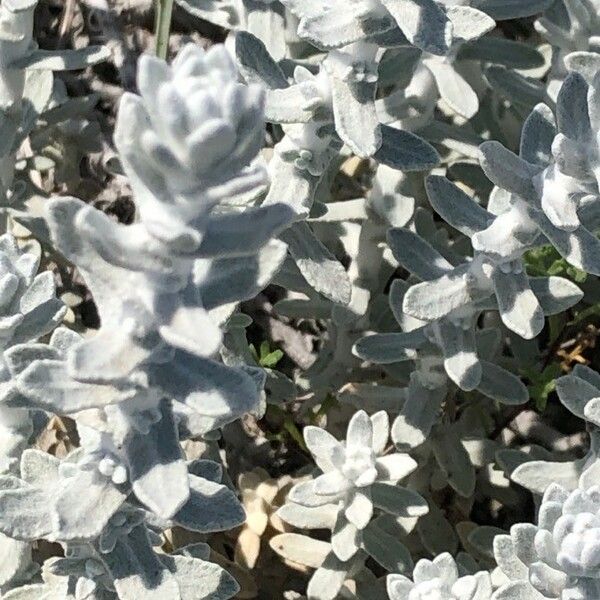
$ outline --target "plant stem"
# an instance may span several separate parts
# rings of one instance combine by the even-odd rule
[[[173,4],[173,0],[155,0],[155,33],[156,43],[155,41],[156,55],[162,59],[167,59],[168,45],[171,26]]]

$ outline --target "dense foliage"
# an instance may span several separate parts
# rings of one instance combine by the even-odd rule
[[[2,214],[0,249],[0,595],[7,600],[224,600],[235,597],[382,600],[596,600],[600,597],[600,380],[593,351],[600,300],[600,2],[591,0],[176,0],[191,16],[220,27],[226,40],[207,49],[187,40],[168,62],[147,53],[138,58],[134,90],[119,93],[110,172],[131,198],[131,218],[111,215],[98,204],[77,198],[80,161],[96,152],[86,97],[73,97],[58,72],[81,71],[114,59],[110,44],[69,50],[40,49],[34,39],[35,0],[1,0],[0,13],[0,195]],[[294,574],[279,587],[261,582],[266,551]],[[90,323],[72,301],[77,289],[93,308],[97,323]],[[50,428],[63,427],[64,448],[41,443]]]

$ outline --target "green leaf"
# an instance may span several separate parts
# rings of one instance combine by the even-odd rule
[[[530,382],[528,388],[531,398],[534,402],[537,410],[542,413],[546,408],[549,395],[555,390],[555,379],[562,374],[559,363],[551,363],[540,373],[534,368],[529,368],[522,370],[523,374],[528,378]]]

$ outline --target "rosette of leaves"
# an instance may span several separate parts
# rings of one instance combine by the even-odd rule
[[[491,330],[478,330],[476,324],[477,319],[481,312],[476,306],[432,322],[420,321],[404,313],[402,309],[403,299],[408,287],[406,282],[395,280],[390,288],[389,299],[391,310],[403,328],[403,332],[393,332],[370,335],[358,340],[353,349],[354,353],[362,359],[378,364],[389,365],[394,375],[394,368],[411,361],[415,364],[407,386],[401,389],[403,398],[402,408],[391,429],[392,439],[398,447],[408,448],[416,447],[425,442],[438,419],[442,403],[451,389],[451,382],[466,391],[476,390],[485,396],[506,404],[515,405],[525,403],[528,399],[527,389],[518,377],[498,365],[495,360],[500,340],[498,335]],[[390,242],[396,255],[400,254],[399,248],[410,248],[419,252],[417,244],[423,240],[407,230],[390,230]],[[399,236],[393,237],[394,232],[400,232]]]
[[[438,213],[451,225],[472,239],[476,250],[473,257],[454,266],[426,241],[405,230],[391,230],[388,235],[390,245],[400,263],[423,282],[410,287],[402,298],[402,313],[429,323],[445,318],[463,323],[462,331],[472,331],[473,319],[483,310],[498,309],[505,325],[523,338],[530,339],[536,336],[544,326],[544,316],[558,313],[578,302],[583,295],[580,289],[564,278],[530,278],[524,271],[521,257],[528,247],[519,236],[512,236],[513,231],[503,230],[508,242],[501,246],[506,252],[510,247],[512,254],[501,256],[486,248],[477,249],[478,236],[487,235],[487,227],[499,230],[499,222],[494,228],[495,217],[479,205],[457,187],[444,178],[431,176],[427,181],[429,199]],[[455,381],[469,374],[469,364],[477,364],[467,358],[469,354],[473,357],[474,339],[471,334],[471,350],[468,355],[460,354],[457,358],[465,360],[464,369],[455,374]],[[466,384],[468,390],[477,386],[479,367],[470,373],[476,377]],[[448,332],[458,332],[458,325],[448,326]]]
[[[0,482],[0,503],[2,507],[0,530],[18,539],[30,541],[44,539],[60,543],[64,549],[64,557],[47,559],[42,568],[43,582],[23,586],[9,593],[8,598],[53,598],[58,597],[79,600],[85,598],[172,598],[176,600],[227,599],[235,595],[240,587],[221,567],[208,562],[208,548],[203,544],[188,549],[184,548],[174,555],[158,554],[154,548],[162,543],[152,519],[147,520],[147,513],[126,502],[127,496],[123,488],[82,462],[82,453],[79,449],[62,461],[38,450],[26,450],[22,456],[20,478],[4,476]],[[190,474],[190,478],[209,481]],[[202,586],[193,580],[198,577]]]
[[[531,247],[548,241],[572,265],[588,273],[596,274],[600,269],[600,242],[593,232],[597,226],[596,210],[598,205],[597,156],[596,135],[599,129],[597,114],[598,79],[590,86],[578,73],[571,73],[565,81],[557,99],[556,122],[549,108],[539,104],[527,119],[522,132],[520,157],[496,142],[486,142],[480,146],[481,165],[488,178],[501,189],[494,198],[497,216],[486,228],[476,232],[472,239],[474,248],[508,260],[522,254],[522,245]],[[509,243],[507,236],[515,242]]]
[[[499,568],[511,580],[498,590],[494,596],[494,600],[541,599],[564,600],[571,598],[590,600],[597,597],[600,592],[599,560],[600,546],[600,488],[593,486],[587,489],[577,488],[571,492],[555,482],[545,492],[540,506],[537,525],[521,523],[513,526],[509,535],[497,535],[494,540],[494,552]]]
[[[599,11],[600,7],[597,0],[557,0],[535,21],[535,28],[552,46],[552,69],[550,73],[548,86],[550,95],[555,98],[569,70],[581,71],[592,77],[600,67],[600,22]]]
[[[26,345],[14,347],[8,355],[9,364],[16,373],[14,393],[4,400],[7,410],[24,409],[39,409],[76,417],[78,434],[85,456],[80,460],[86,469],[134,494],[143,505],[163,519],[177,519],[177,514],[198,504],[198,496],[215,496],[212,511],[205,507],[193,517],[201,519],[195,525],[190,521],[188,528],[199,530],[212,525],[200,525],[204,514],[210,521],[220,510],[219,525],[223,529],[237,525],[243,520],[243,513],[235,496],[223,487],[209,482],[205,488],[190,475],[180,445],[180,439],[204,434],[233,420],[254,407],[261,381],[257,382],[250,378],[250,388],[245,387],[247,375],[242,371],[214,363],[210,373],[202,370],[191,355],[178,354],[178,361],[163,366],[171,373],[179,372],[184,379],[186,369],[197,370],[194,381],[180,381],[169,391],[158,386],[136,386],[130,382],[96,383],[81,381],[69,374],[66,356],[82,342],[78,335],[64,328],[58,328],[52,336],[49,345]],[[202,392],[197,382],[207,376],[220,383],[218,393]],[[172,401],[160,399],[168,395]]]
[[[172,70],[163,62],[147,56],[140,61],[139,86],[145,96],[124,96],[117,123],[116,142],[133,189],[140,220],[130,227],[118,225],[99,212],[73,199],[57,199],[48,203],[46,214],[52,242],[78,266],[94,295],[103,325],[98,335],[78,346],[78,371],[83,378],[108,380],[126,376],[134,368],[155,355],[158,363],[165,362],[165,345],[204,357],[217,352],[222,334],[208,312],[254,296],[280,265],[285,255],[285,244],[270,239],[290,221],[291,209],[280,205],[239,211],[215,210],[220,202],[264,182],[264,171],[252,163],[263,141],[262,94],[255,88],[238,84],[236,71],[223,47],[213,48],[205,55],[201,49],[189,46],[182,50]],[[106,368],[91,363],[94,344],[104,345],[111,337],[110,350],[100,361]]]
[[[390,600],[424,600],[428,598],[435,598],[441,600],[490,600],[492,596],[492,582],[489,572],[481,571],[473,575],[461,573],[461,568],[450,554],[444,552],[431,560],[423,559],[417,562],[414,569],[412,580],[403,575],[393,574],[387,576],[387,590]]]
[[[345,442],[340,442],[322,428],[308,426],[303,430],[305,442],[322,474],[313,479],[296,484],[290,491],[286,503],[277,513],[282,519],[292,525],[303,528],[332,527],[331,555],[320,568],[337,570],[340,587],[347,574],[360,559],[363,551],[382,564],[410,563],[410,554],[401,543],[394,540],[387,555],[378,538],[383,526],[380,521],[386,515],[416,519],[428,512],[427,503],[418,493],[396,485],[417,468],[417,463],[407,454],[387,452],[386,446],[389,438],[389,423],[387,413],[381,411],[369,417],[365,411],[357,411],[350,420]],[[319,593],[324,581],[324,572],[317,569],[309,586],[309,596]]]
[[[445,375],[466,392],[476,389],[494,399],[510,403],[520,403],[526,401],[528,393],[517,377],[489,361],[481,360],[478,355],[478,347],[488,346],[489,331],[477,331],[476,322],[482,310],[475,304],[434,321],[421,321],[404,313],[402,307],[408,284],[400,280],[392,282],[389,295],[390,308],[400,324],[407,327],[406,331],[371,335],[364,337],[355,344],[354,351],[360,358],[379,364],[389,364],[412,360],[421,364],[415,372],[422,373],[423,384],[430,388],[442,387],[447,383]],[[422,239],[408,230],[390,230],[389,239],[395,255],[402,258],[402,248],[415,247]],[[484,349],[490,357],[494,355],[497,343],[492,343],[491,348]],[[445,260],[438,253],[437,258],[441,261]],[[429,246],[428,251],[434,250]]]
[[[265,379],[261,368],[225,366],[211,357],[221,348],[220,320],[230,315],[237,302],[256,295],[285,258],[286,245],[272,239],[293,215],[288,207],[278,205],[241,211],[218,208],[219,201],[263,181],[263,169],[251,165],[263,141],[262,98],[260,90],[237,83],[237,73],[226,51],[220,46],[206,53],[189,45],[181,52],[172,70],[156,58],[142,59],[139,74],[143,97],[124,96],[118,120],[116,138],[125,170],[130,177],[140,220],[130,226],[117,224],[101,212],[75,199],[55,199],[48,203],[46,213],[51,242],[78,267],[98,306],[102,326],[95,336],[81,340],[63,332],[47,349],[47,355],[30,365],[21,379],[22,398],[13,399],[13,405],[43,406],[61,415],[89,410],[86,419],[77,420],[90,457],[122,483],[126,475],[139,499],[162,518],[170,518],[190,499],[190,483],[178,439],[205,434],[226,424],[258,405]]]

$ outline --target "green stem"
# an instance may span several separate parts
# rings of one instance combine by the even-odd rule
[[[173,0],[155,0],[155,19],[156,55],[160,58],[165,60],[167,58],[169,38],[170,34],[173,6]]]

